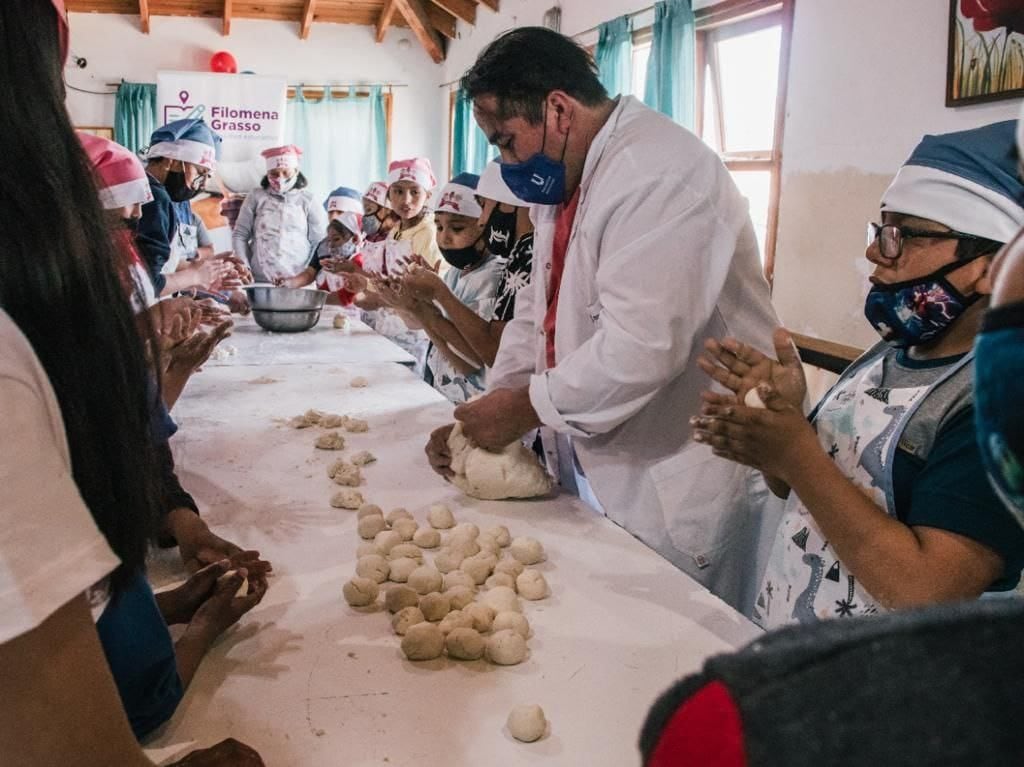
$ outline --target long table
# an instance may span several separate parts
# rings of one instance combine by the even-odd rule
[[[211,365],[192,380],[173,414],[182,428],[172,442],[183,484],[195,494],[211,527],[240,545],[259,549],[276,568],[265,600],[221,638],[206,657],[174,718],[148,745],[151,756],[164,761],[231,735],[257,748],[269,765],[430,767],[543,765],[617,766],[638,764],[637,735],[647,710],[658,694],[680,676],[698,669],[708,655],[729,650],[757,636],[758,629],[624,531],[568,495],[530,502],[483,502],[467,498],[430,471],[422,450],[431,429],[450,421],[452,406],[400,364],[354,359],[357,339],[325,336],[317,364]],[[318,429],[293,430],[281,421],[312,407],[368,419],[371,431],[347,436],[346,454],[368,448],[379,460],[365,469],[365,499],[386,509],[406,506],[423,525],[431,503],[449,503],[459,521],[508,526],[514,536],[532,535],[542,542],[549,558],[541,566],[553,593],[546,601],[523,603],[534,632],[527,661],[513,668],[446,660],[414,663],[404,659],[386,613],[351,609],[341,597],[341,586],[353,575],[358,538],[354,513],[332,508],[327,502],[336,488],[325,469],[340,454],[313,449]],[[540,703],[551,723],[550,735],[532,745],[515,742],[504,727],[510,708],[521,703]],[[150,572],[159,585],[183,577],[172,554],[155,560]],[[354,376],[369,378],[369,388],[351,388]],[[313,344],[317,336],[294,336],[297,343]]]

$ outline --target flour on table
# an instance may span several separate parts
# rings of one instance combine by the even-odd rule
[[[234,345],[220,344],[215,349],[210,355],[210,359],[216,361],[223,361],[238,355],[238,350]]]
[[[258,385],[262,385],[278,383],[280,379],[276,379],[268,376],[260,376],[259,378],[252,379],[247,382],[249,384]]]
[[[360,376],[359,377],[353,378],[350,382],[350,386],[353,388],[365,388],[369,386],[369,382],[367,378]]]

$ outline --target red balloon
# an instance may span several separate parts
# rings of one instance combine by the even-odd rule
[[[210,69],[212,72],[237,74],[238,70],[237,62],[232,54],[226,51],[220,51],[213,54],[210,60]]]

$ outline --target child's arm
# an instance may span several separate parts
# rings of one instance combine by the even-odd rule
[[[274,282],[280,286],[295,288],[301,288],[310,284],[315,280],[316,274],[316,268],[311,265],[298,274],[287,278],[280,278]]]
[[[244,259],[246,264],[251,267],[251,253],[250,240],[253,232],[256,200],[254,191],[247,196],[239,211],[232,234],[232,242],[235,255]]]
[[[423,302],[416,302],[415,314],[430,339],[457,371],[462,375],[467,376],[479,372],[484,366],[473,350],[461,335],[457,327],[444,317],[434,305]]]

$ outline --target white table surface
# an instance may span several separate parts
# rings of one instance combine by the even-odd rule
[[[302,333],[271,333],[259,327],[251,315],[245,317],[235,316],[231,337],[224,341],[222,348],[233,347],[238,353],[221,359],[211,358],[204,366],[215,367],[320,364],[342,364],[372,362],[392,362],[413,364],[414,357],[358,320],[349,320],[349,327],[343,330],[333,328],[333,317],[341,311],[338,307],[325,306],[317,326]]]
[[[325,365],[210,368],[193,379],[173,414],[182,428],[172,442],[183,484],[195,494],[211,527],[243,546],[258,548],[276,567],[266,599],[218,642],[204,660],[176,715],[148,746],[152,757],[164,761],[232,735],[258,749],[268,765],[456,767],[463,765],[565,765],[595,767],[638,764],[637,733],[654,698],[681,675],[698,670],[706,656],[736,647],[757,635],[755,627],[621,529],[568,496],[533,502],[484,502],[466,498],[430,471],[422,452],[429,430],[450,420],[451,406],[400,364],[365,363],[338,369]],[[459,521],[507,525],[514,536],[533,535],[544,544],[549,558],[542,566],[553,595],[543,602],[523,603],[534,631],[528,661],[511,668],[441,659],[420,664],[404,660],[386,612],[363,613],[347,606],[340,587],[353,575],[357,538],[355,513],[331,508],[327,501],[336,489],[324,470],[340,454],[312,448],[318,429],[293,430],[274,422],[311,407],[368,418],[371,432],[349,435],[345,454],[369,448],[380,460],[365,469],[364,496],[386,510],[405,505],[423,525],[426,507],[440,500],[451,505]],[[515,742],[504,727],[510,708],[519,703],[540,703],[552,724],[549,735],[532,745]],[[151,568],[157,583],[174,580],[174,556],[166,554]],[[346,385],[353,375],[366,375],[371,387],[357,390]],[[272,384],[247,383],[256,374],[279,380]]]

